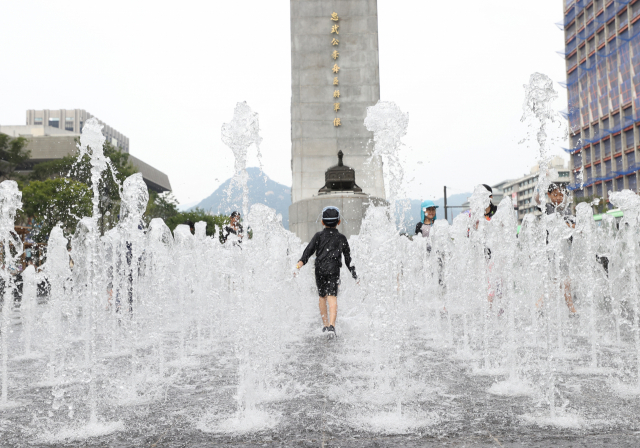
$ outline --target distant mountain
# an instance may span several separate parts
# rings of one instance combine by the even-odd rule
[[[282,215],[283,226],[288,230],[289,224],[288,213],[291,202],[291,188],[273,181],[264,172],[260,175],[260,169],[256,167],[249,167],[247,170],[249,177],[248,181],[249,197],[249,206],[258,203],[264,204],[273,209],[278,213]],[[221,185],[208,197],[196,205],[196,207],[215,214],[229,214],[235,210],[242,211],[242,190],[235,184],[229,197],[228,191],[231,180],[230,178]]]
[[[251,167],[246,169],[249,175],[248,185],[249,189],[249,206],[258,203],[263,203],[282,215],[283,226],[287,229],[289,228],[289,207],[291,203],[291,188],[271,180],[264,172],[260,176],[260,170],[256,167]],[[238,186],[234,186],[229,199],[228,190],[231,180],[230,178],[221,185],[208,197],[194,206],[216,214],[229,214],[235,210],[242,211],[242,192]],[[397,206],[398,223],[408,232],[413,231],[416,223],[420,221],[420,207],[422,200],[414,199],[406,199]],[[467,200],[471,193],[460,193],[448,197],[448,206],[459,206]],[[433,202],[440,207],[437,212],[438,219],[444,219],[444,199],[441,198]],[[462,208],[449,209],[449,221],[459,214]]]

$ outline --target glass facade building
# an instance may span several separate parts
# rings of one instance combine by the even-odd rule
[[[570,187],[578,198],[589,196],[604,198],[610,208],[608,201],[609,191],[617,191],[627,188],[637,192],[637,173],[640,167],[636,153],[640,145],[640,0],[564,0],[564,24],[568,106],[566,116],[569,122],[570,132],[569,148],[564,149],[571,154],[572,182]],[[581,183],[579,176],[581,171],[583,175]]]

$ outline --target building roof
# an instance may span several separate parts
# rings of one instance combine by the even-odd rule
[[[30,170],[35,164],[43,162],[62,158],[76,151],[76,139],[81,135],[51,127],[34,125],[35,126],[0,126],[0,133],[5,133],[14,137],[23,136],[27,137],[29,141],[26,148],[31,151],[31,157],[27,164]],[[171,191],[171,186],[168,176],[164,173],[132,155],[128,154],[129,159],[142,175],[145,182],[150,189],[158,192]]]
[[[171,191],[171,185],[168,176],[164,173],[141,160],[129,153],[129,159],[142,175],[145,182],[150,189],[158,192]]]

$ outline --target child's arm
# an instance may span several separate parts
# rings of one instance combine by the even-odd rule
[[[310,257],[315,253],[317,244],[317,235],[316,233],[305,249],[302,256],[299,261],[297,265],[298,269],[307,263]]]
[[[350,247],[345,237],[344,239],[343,252],[345,263],[347,267],[351,273],[353,278],[357,280],[357,276],[355,268],[355,266],[351,266],[351,261],[352,261],[350,253]]]

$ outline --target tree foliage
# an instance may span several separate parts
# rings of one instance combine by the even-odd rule
[[[159,193],[149,189],[149,200],[145,214],[145,217],[148,223],[154,218],[160,218],[166,221],[180,213],[177,207],[178,206],[178,202],[172,194],[171,192]]]
[[[55,178],[42,181],[33,181],[24,187],[22,192],[23,206],[23,214],[29,217],[33,217],[38,224],[38,228],[33,232],[36,242],[42,242],[46,241],[53,227],[60,222],[68,235],[74,234],[77,222],[83,217],[90,215],[92,211],[91,192],[85,184],[71,179],[61,178]]]
[[[576,206],[580,203],[585,202],[592,206],[594,213],[599,214],[607,212],[607,207],[605,201],[601,198],[597,198],[593,196],[587,196],[589,197],[574,198],[574,202]],[[600,199],[600,202],[595,206],[593,203],[595,199]]]
[[[99,184],[99,224],[102,234],[117,224],[120,204],[120,186],[127,177],[137,172],[137,168],[130,162],[128,154],[121,151],[106,141],[103,146],[103,152],[112,163],[103,174]],[[41,163],[36,165],[31,176],[32,180],[41,181],[52,178],[67,177],[91,188],[91,171],[90,156],[79,157],[79,151],[60,159]]]
[[[15,180],[17,178],[15,171],[18,167],[30,158],[31,154],[30,150],[25,150],[28,140],[24,137],[13,138],[8,135],[0,133],[0,177],[2,180],[11,179]]]
[[[220,229],[229,223],[229,217],[224,215],[209,215],[202,209],[197,208],[187,212],[180,212],[164,221],[172,232],[173,232],[176,227],[181,224],[185,224],[189,221],[195,223],[202,221],[207,222],[206,234],[209,236],[213,236],[216,228]]]

